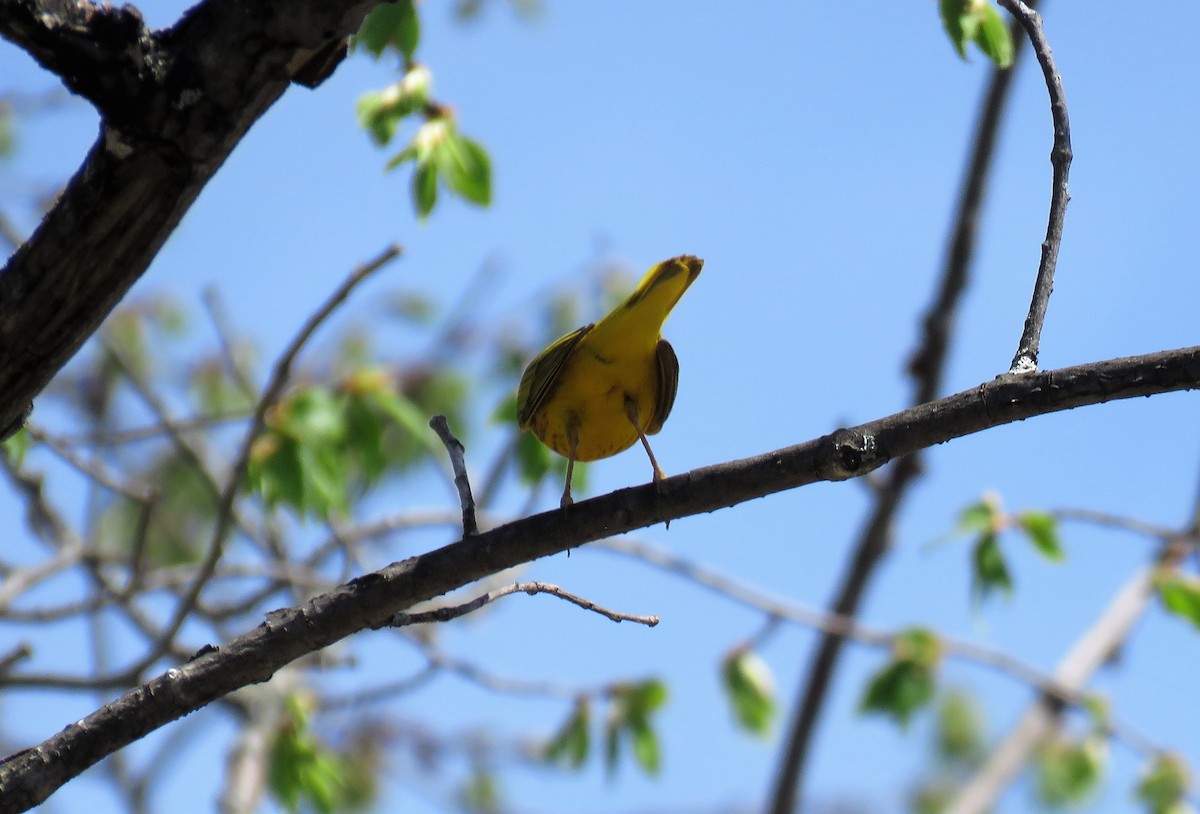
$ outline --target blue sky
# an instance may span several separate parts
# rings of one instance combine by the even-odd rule
[[[678,252],[704,256],[705,269],[666,326],[683,368],[676,408],[653,448],[669,473],[775,449],[901,409],[910,397],[903,366],[936,277],[987,63],[959,61],[940,30],[934,3],[770,4],[548,2],[542,16],[527,22],[495,2],[471,25],[456,24],[442,5],[424,3],[420,58],[433,69],[436,96],[455,105],[462,130],[488,146],[495,169],[495,204],[485,212],[446,198],[426,225],[413,220],[405,173],[382,173],[385,158],[354,125],[354,99],[395,79],[388,67],[352,57],[315,93],[294,87],[251,132],[205,191],[133,294],[170,291],[196,309],[205,286],[217,285],[233,319],[273,356],[350,266],[397,240],[406,258],[358,293],[348,313],[362,315],[390,290],[412,288],[452,304],[485,262],[498,268],[484,316],[527,332],[530,301],[562,286],[584,285],[589,262],[615,256],[637,271]],[[1047,670],[1153,551],[1147,540],[1077,525],[1065,528],[1068,562],[1051,567],[1011,540],[1017,596],[972,608],[965,545],[928,546],[951,526],[960,507],[995,489],[1010,508],[1090,507],[1178,526],[1190,515],[1200,474],[1195,395],[1176,394],[1035,419],[932,449],[926,475],[898,520],[894,552],[876,579],[862,619],[885,628],[916,623],[1008,650]],[[1045,26],[1067,88],[1075,151],[1066,234],[1041,349],[1044,368],[1196,344],[1194,232],[1200,114],[1192,99],[1200,7],[1174,3],[1169,20],[1116,5],[1049,3]],[[474,625],[446,632],[445,645],[506,675],[593,684],[624,676],[663,675],[673,694],[662,721],[666,769],[655,781],[627,769],[611,784],[597,770],[580,777],[518,772],[504,779],[521,812],[703,811],[761,799],[774,770],[778,739],[760,742],[735,732],[717,684],[717,662],[729,646],[758,630],[755,615],[644,567],[588,549],[535,564],[525,573],[625,611],[663,616],[655,631],[615,624],[546,599],[514,597]],[[1018,75],[944,387],[949,394],[1004,373],[1016,347],[1038,260],[1049,195],[1050,120],[1042,78],[1030,59]],[[636,535],[801,603],[823,605],[835,586],[869,497],[860,483],[820,484]],[[921,764],[929,733],[920,721],[907,733],[854,712],[865,677],[882,662],[878,651],[850,646],[818,738],[810,788],[816,798],[858,800],[892,812]],[[1165,745],[1200,759],[1200,717],[1193,700],[1200,650],[1193,630],[1153,609],[1116,666],[1097,680],[1119,715]],[[17,164],[0,166],[2,204],[72,173],[95,135],[95,116],[81,104],[27,123]],[[562,702],[501,699],[448,679],[411,700],[408,715],[434,709],[450,724],[513,734],[552,730],[567,713]],[[1004,733],[1032,693],[988,671],[951,661],[944,678],[981,694],[992,733]],[[208,781],[220,771],[221,727],[160,792],[163,810],[209,810]],[[763,650],[789,706],[815,636],[786,628]],[[39,739],[96,704],[77,697],[20,709],[20,736]],[[1125,812],[1140,762],[1117,744],[1108,783],[1090,811]],[[637,450],[591,467],[590,494],[645,481],[649,467]],[[22,52],[0,45],[0,90],[55,86]],[[413,666],[379,634],[380,648],[362,669],[403,674]],[[80,780],[60,792],[57,811],[76,810],[99,786]],[[184,7],[159,1],[142,7],[151,25],[168,25]],[[426,803],[399,784],[388,793],[395,810],[424,811]],[[424,347],[398,338],[387,358],[413,358]],[[1015,788],[1000,810],[1025,810],[1028,789]],[[444,505],[449,496],[433,490],[418,499]],[[387,496],[394,511],[411,496]]]

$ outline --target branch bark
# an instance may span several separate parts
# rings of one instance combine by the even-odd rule
[[[293,80],[313,81],[311,65],[353,32],[376,0],[300,0],[245,3],[234,0],[204,0],[167,31],[149,31],[133,9],[63,0],[0,0],[0,35],[29,51],[45,68],[58,74],[69,89],[89,99],[102,114],[101,131],[87,157],[32,237],[14,253],[0,275],[0,440],[18,430],[34,398],[66,363],[145,270],[201,190],[252,125],[280,97]]]
[[[99,760],[160,727],[244,686],[268,680],[282,666],[364,629],[384,626],[395,613],[510,567],[573,548],[598,539],[689,515],[710,511],[818,481],[859,477],[895,458],[978,431],[1039,415],[1112,400],[1200,388],[1200,346],[1043,372],[1003,377],[950,397],[784,449],[671,477],[664,481],[623,490],[514,522],[364,575],[297,608],[275,611],[258,627],[220,647],[206,646],[185,663],[152,679],[48,739],[0,762],[0,797],[5,811],[24,811],[46,800],[55,790]],[[0,676],[0,685],[21,686],[20,675]]]

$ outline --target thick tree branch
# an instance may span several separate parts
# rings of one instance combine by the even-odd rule
[[[64,0],[0,0],[0,34],[30,51],[43,66],[59,74],[68,87],[93,101],[103,117],[100,135],[84,161],[36,232],[9,260],[0,277],[0,439],[16,431],[35,396],[78,349],[144,271],[202,189],[250,127],[274,103],[310,61],[353,32],[376,0],[275,0],[253,3],[236,0],[206,0],[189,11],[172,29],[148,32],[134,11]]]
[[[241,687],[267,680],[284,665],[362,630],[384,624],[397,612],[505,569],[603,538],[685,516],[706,512],[822,480],[841,480],[866,474],[890,460],[959,437],[1038,415],[1119,399],[1200,388],[1200,346],[1044,372],[1002,377],[959,394],[801,444],[755,457],[695,470],[652,484],[625,489],[501,526],[358,578],[299,607],[273,612],[258,628],[219,647],[205,647],[185,663],[145,683],[36,746],[17,753],[0,764],[0,796],[6,810],[22,811],[43,802],[60,786],[99,760],[154,730]]]

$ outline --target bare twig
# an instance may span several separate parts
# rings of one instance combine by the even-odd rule
[[[33,653],[32,647],[26,642],[22,642],[11,650],[0,657],[0,676],[6,674],[15,666],[21,662],[31,657]]]
[[[444,415],[435,415],[428,424],[436,433],[446,448],[453,469],[455,486],[457,490],[462,511],[462,525],[465,538],[479,533],[475,513],[475,504],[465,463],[465,449],[461,442],[452,433]]]
[[[232,330],[216,289],[209,286],[203,293],[202,298],[220,344],[222,358],[228,373],[249,400],[256,399],[257,392],[251,377],[237,358]]]
[[[32,439],[43,444],[57,456],[75,470],[93,482],[138,504],[145,504],[149,499],[149,490],[139,489],[122,483],[97,460],[86,460],[66,446],[62,444],[52,435],[32,425],[27,425],[26,429]]]
[[[1068,179],[1072,155],[1070,128],[1064,88],[1043,30],[1041,16],[1022,0],[998,0],[1013,15],[1027,33],[1044,76],[1049,95],[1054,134],[1050,158],[1052,166],[1052,191],[1046,236],[1041,248],[1041,257],[1030,308],[1018,347],[1010,368],[1010,373],[1024,373],[1038,369],[1040,337],[1053,285],[1057,259],[1061,243],[1067,204],[1069,200]]]
[[[86,446],[120,446],[140,441],[154,439],[173,432],[183,434],[206,430],[223,424],[243,422],[252,417],[252,413],[248,410],[198,416],[191,418],[172,419],[168,426],[160,422],[151,425],[120,430],[100,430],[86,433],[54,436],[57,443],[63,447]]]
[[[1097,510],[1074,508],[1062,508],[1049,511],[1052,515],[1060,519],[1086,523],[1097,526],[1121,530],[1163,541],[1178,539],[1179,532],[1170,528],[1123,516]]]
[[[522,592],[531,595],[542,593],[554,596],[601,615],[615,622],[630,621],[650,627],[656,626],[660,620],[657,615],[633,615],[607,609],[587,599],[566,591],[558,586],[547,583],[535,582],[519,582],[482,594],[467,602],[457,605],[442,607],[426,611],[410,613],[398,613],[381,626],[399,627],[416,624],[444,622],[466,615],[500,598]]]

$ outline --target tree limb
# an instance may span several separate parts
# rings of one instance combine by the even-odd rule
[[[201,190],[252,125],[275,102],[310,61],[353,32],[376,0],[295,0],[246,3],[235,0],[206,0],[193,8],[171,29],[149,32],[133,9],[63,0],[0,0],[0,34],[30,52],[44,67],[59,74],[68,88],[88,98],[102,114],[101,133],[81,166],[32,237],[11,256],[0,277],[0,440],[17,431],[34,398],[80,347],[145,270]]]

